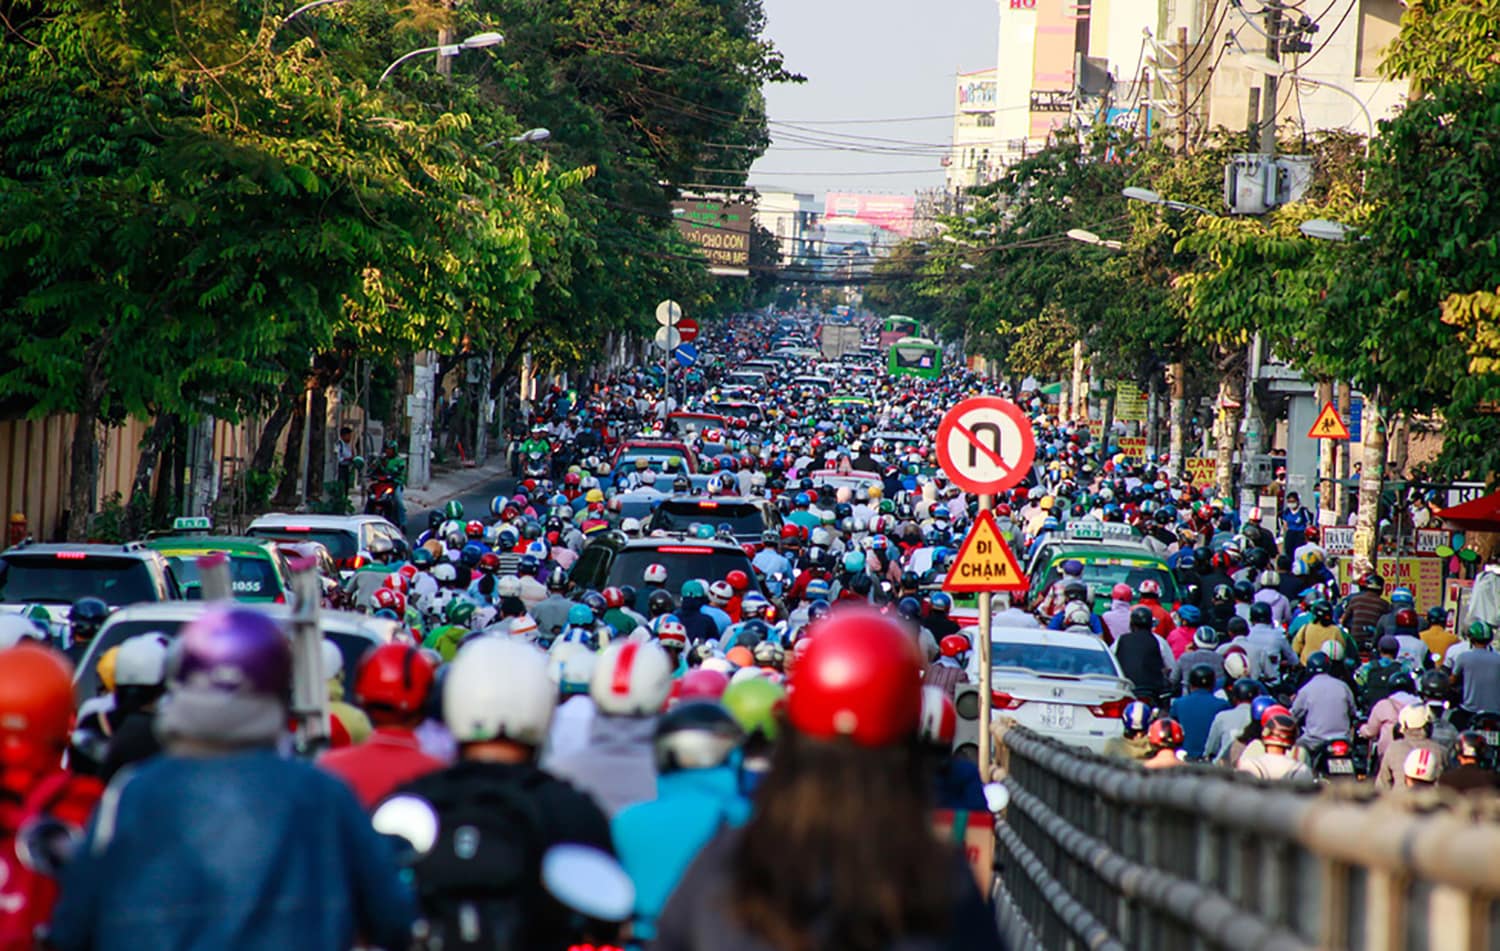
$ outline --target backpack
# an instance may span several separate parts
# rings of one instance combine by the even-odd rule
[[[1384,664],[1377,662],[1367,674],[1364,689],[1364,693],[1367,703],[1373,705],[1393,693],[1392,680],[1406,673],[1405,667],[1397,663]]]
[[[491,951],[521,951],[527,947],[526,923],[534,910],[539,869],[548,842],[532,791],[523,784],[463,783],[444,789],[423,789],[438,819],[438,832],[433,848],[414,865],[418,894],[427,928],[426,947],[448,951],[467,949]]]

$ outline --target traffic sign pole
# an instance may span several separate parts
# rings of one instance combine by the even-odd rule
[[[979,634],[978,659],[980,688],[979,692],[979,719],[980,727],[978,769],[983,783],[991,783],[992,746],[991,716],[992,698],[992,649],[991,635],[992,613],[992,593],[987,591],[979,594],[978,617]],[[980,512],[989,513],[994,509],[994,494],[983,494],[978,497]]]

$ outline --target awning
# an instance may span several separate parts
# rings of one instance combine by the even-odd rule
[[[1500,531],[1500,492],[1498,492],[1433,512],[1436,517],[1461,528],[1478,531]]]

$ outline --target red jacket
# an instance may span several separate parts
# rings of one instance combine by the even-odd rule
[[[6,806],[0,814],[0,826],[5,837],[0,844],[0,940],[0,951],[27,951],[37,946],[34,937],[36,929],[50,920],[59,889],[55,880],[27,869],[17,858],[15,847],[16,832],[31,819],[47,815],[83,830],[104,788],[98,779],[59,770],[35,785],[19,807]]]
[[[444,767],[443,762],[423,752],[414,733],[408,729],[393,727],[377,727],[364,743],[332,750],[319,757],[318,766],[346,781],[366,809],[371,809],[398,788],[415,779]]]

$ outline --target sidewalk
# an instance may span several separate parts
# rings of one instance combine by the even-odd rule
[[[508,474],[505,453],[496,452],[482,465],[474,467],[457,467],[434,473],[427,489],[408,488],[405,494],[406,507],[409,513],[438,507],[448,500],[467,493],[485,483]]]

